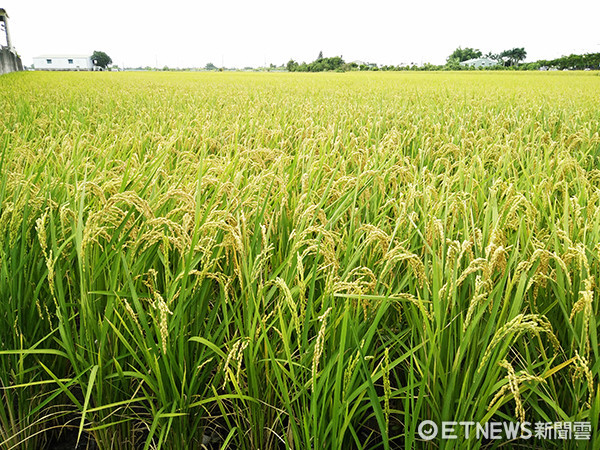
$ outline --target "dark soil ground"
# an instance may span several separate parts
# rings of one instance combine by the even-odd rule
[[[95,442],[85,434],[82,435],[79,444],[77,444],[78,432],[77,430],[65,430],[57,437],[48,443],[44,450],[99,450],[99,449]]]

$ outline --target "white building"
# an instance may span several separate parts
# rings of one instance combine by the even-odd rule
[[[499,63],[498,62],[489,58],[479,58],[471,59],[466,61],[460,62],[460,65],[465,66],[469,66],[477,68],[486,67],[491,67],[495,66]]]
[[[82,55],[44,55],[33,58],[33,67],[37,70],[71,70],[75,71],[86,70],[93,70],[94,66],[90,56]]]

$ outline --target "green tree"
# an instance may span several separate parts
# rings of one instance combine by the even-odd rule
[[[206,64],[205,69],[205,70],[212,71],[217,70],[217,67],[212,63],[210,62]]]
[[[468,48],[464,48],[458,47],[447,59],[447,63],[456,62],[461,62],[466,61],[472,59],[480,58],[482,56],[482,52],[478,49]]]
[[[336,71],[343,71],[345,66],[345,62],[341,56],[335,56],[326,58],[322,57],[310,63],[303,63],[299,65],[292,58],[286,65],[288,71],[311,72]]]
[[[527,55],[527,53],[524,48],[514,48],[512,49],[503,51],[500,55],[500,57],[503,61],[505,65],[512,66],[516,65],[521,61],[525,59]]]
[[[293,72],[298,70],[298,64],[295,60],[291,59],[290,59],[286,65],[286,67],[289,72]]]
[[[486,58],[487,58],[491,59],[495,61],[501,62],[501,59],[500,54],[496,54],[492,52],[489,52],[483,56]]]
[[[505,66],[512,66],[513,64],[513,57],[512,50],[506,50],[500,53],[500,55],[501,59]]]
[[[516,64],[522,61],[526,58],[527,54],[527,53],[524,48],[517,48],[513,49],[513,59],[515,63]]]
[[[102,67],[100,68],[105,69],[112,63],[112,59],[105,52],[101,51],[94,51],[91,57],[92,61],[93,62],[95,66]]]

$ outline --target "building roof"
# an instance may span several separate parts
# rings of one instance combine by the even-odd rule
[[[460,62],[461,65],[494,65],[498,64],[498,62],[489,58],[481,57],[483,58],[476,58]]]
[[[91,58],[91,55],[71,54],[47,54],[45,55],[39,55],[34,57],[34,59],[37,58],[45,58],[43,59],[52,58]]]

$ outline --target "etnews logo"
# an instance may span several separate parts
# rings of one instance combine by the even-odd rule
[[[439,439],[446,440],[462,438],[468,439],[474,436],[476,440],[485,439],[511,440],[516,439],[571,440],[591,440],[591,422],[538,422],[534,423],[526,422],[486,422],[482,424],[468,421],[449,421],[438,424],[433,421],[427,420],[420,423],[417,431],[422,440],[428,440]]]

